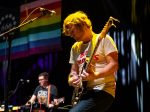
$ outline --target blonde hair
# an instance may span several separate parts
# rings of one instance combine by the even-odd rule
[[[64,21],[63,26],[63,35],[64,33],[67,37],[69,35],[68,32],[69,28],[68,30],[67,25],[71,24],[77,26],[78,26],[78,28],[82,29],[85,25],[91,29],[92,31],[92,24],[86,13],[85,13],[82,11],[78,11],[74,13],[68,15]]]

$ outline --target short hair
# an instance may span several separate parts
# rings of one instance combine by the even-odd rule
[[[91,21],[88,17],[87,14],[82,11],[77,11],[73,13],[68,15],[64,21],[63,26],[63,32],[67,37],[69,35],[67,31],[68,31],[67,26],[69,24],[71,24],[76,25],[81,27],[81,28],[85,26],[85,25],[91,29],[92,29],[92,25]]]
[[[43,76],[44,76],[44,79],[48,80],[49,78],[49,74],[47,72],[44,72],[40,73],[38,77]]]

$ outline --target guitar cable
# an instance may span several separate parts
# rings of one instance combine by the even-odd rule
[[[34,103],[29,102],[27,103],[30,103],[30,111],[28,112],[32,112],[33,104]]]

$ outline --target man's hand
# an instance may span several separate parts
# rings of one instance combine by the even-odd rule
[[[58,107],[59,103],[58,99],[54,99],[53,103],[56,107],[57,105]]]
[[[74,87],[80,87],[81,82],[81,78],[77,75],[79,74],[76,74],[75,72],[71,74],[68,80],[69,85],[73,86]]]
[[[54,103],[53,105],[52,103],[48,105],[48,108],[53,108],[54,107]]]
[[[29,101],[25,104],[26,106],[31,105],[31,101],[30,103]]]
[[[81,76],[84,82],[85,81],[90,81],[95,79],[95,72],[93,71],[88,71],[88,72],[84,70],[83,69],[83,74],[82,72]]]

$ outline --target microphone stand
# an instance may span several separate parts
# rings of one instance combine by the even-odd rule
[[[12,91],[10,95],[8,95],[8,99],[12,97],[10,96],[13,96],[22,85],[26,83],[24,81],[23,83],[20,79],[17,84],[15,89]]]
[[[4,111],[7,112],[8,112],[8,98],[9,84],[11,72],[11,38],[7,38],[9,43],[8,44],[8,54],[7,58],[8,58],[7,70],[5,75],[4,86],[4,97],[5,107]],[[16,30],[17,29],[23,26],[32,22],[45,15],[46,14],[41,13],[39,16],[32,19],[24,23],[20,24],[20,25],[9,30],[1,34],[0,33],[0,37],[1,37],[8,34],[9,33]]]

